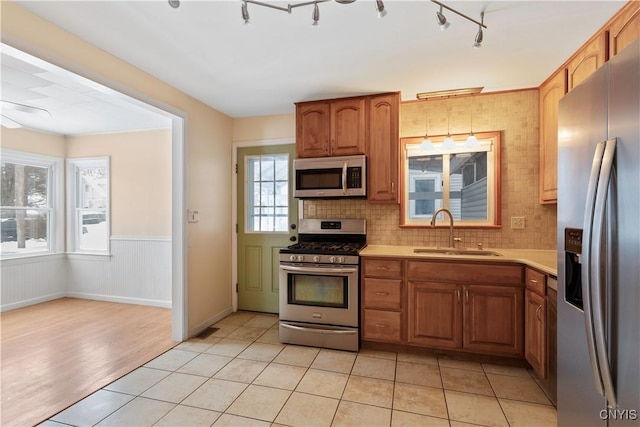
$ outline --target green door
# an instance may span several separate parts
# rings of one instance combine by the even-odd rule
[[[295,153],[295,144],[284,145],[238,148],[238,219],[238,309],[274,313],[279,311],[279,288],[278,283],[279,249],[294,243],[289,238],[297,238],[298,203],[293,197],[293,161]]]

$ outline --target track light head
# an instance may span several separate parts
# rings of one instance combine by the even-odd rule
[[[319,8],[317,2],[314,5],[314,7],[312,15],[313,23],[312,25],[314,26],[318,26],[318,23],[320,16]]]
[[[474,48],[478,49],[482,47],[483,35],[483,31],[480,27],[475,37],[475,41],[473,45]]]
[[[474,48],[478,49],[482,47],[483,37],[483,30],[482,25],[481,26],[480,24],[478,32],[475,37],[475,41],[473,45]],[[484,17],[484,12],[481,12],[481,24],[484,24],[483,23]]]
[[[376,8],[378,12],[378,17],[380,18],[384,18],[382,17],[386,16],[387,12],[385,9],[384,4],[382,0],[376,0]]]
[[[438,24],[440,27],[441,31],[445,31],[450,25],[446,18],[443,14],[442,12],[443,10],[443,6],[441,5],[439,10],[436,14]]]
[[[169,5],[173,8],[179,8],[180,6],[180,0],[168,0]]]
[[[243,2],[241,7],[242,17],[243,21],[244,19],[244,24],[246,25],[250,23],[250,18],[248,10],[247,3],[245,2]]]

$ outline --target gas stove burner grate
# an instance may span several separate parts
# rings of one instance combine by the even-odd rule
[[[301,242],[296,244],[288,246],[287,251],[289,252],[306,253],[329,254],[334,254],[339,255],[344,254],[353,255],[357,255],[362,248],[367,244],[359,242]]]

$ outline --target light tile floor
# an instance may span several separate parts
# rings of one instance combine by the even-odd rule
[[[526,426],[547,427],[556,426],[556,410],[528,371],[522,369],[410,354],[362,350],[356,353],[281,344],[278,340],[277,316],[238,311],[214,325],[218,330],[207,338],[190,340],[181,344],[46,421],[42,426],[152,426],[448,426],[452,427],[489,426]]]

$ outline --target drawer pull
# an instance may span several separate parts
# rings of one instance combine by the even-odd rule
[[[386,266],[377,266],[376,269],[379,270],[388,270],[390,269]]]
[[[530,279],[530,283],[534,285],[535,285],[539,282],[538,281],[534,279]]]
[[[379,328],[386,328],[389,326],[385,324],[380,324],[378,323],[374,325]]]
[[[390,294],[387,292],[375,292],[375,295],[382,296],[387,296]]]

